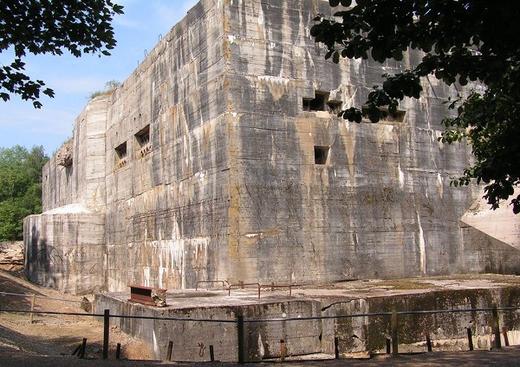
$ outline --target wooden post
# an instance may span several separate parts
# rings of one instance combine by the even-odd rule
[[[391,318],[391,329],[392,349],[392,355],[396,356],[399,353],[398,348],[399,343],[398,338],[398,317],[396,308],[393,308]]]
[[[427,350],[428,352],[432,352],[432,344],[429,332],[426,332],[426,340]]]
[[[495,337],[495,348],[500,350],[501,346],[501,340],[499,323],[498,312],[496,304],[493,304],[492,314],[493,330]]]
[[[335,337],[334,340],[335,359],[339,359],[340,358],[339,353],[339,338],[337,337]]]
[[[502,333],[504,338],[504,342],[506,347],[510,346],[509,340],[508,337],[508,331],[506,327],[503,327],[502,329]]]
[[[284,362],[287,355],[287,347],[284,339],[281,339],[280,342],[280,357],[282,362]]]
[[[210,361],[213,362],[215,361],[214,354],[214,349],[213,345],[210,345],[209,347],[210,357]]]
[[[238,347],[238,362],[241,364],[245,363],[245,339],[244,341],[245,336],[244,319],[242,315],[238,315],[237,320],[237,325]]]
[[[470,327],[468,327],[467,330],[467,334],[469,350],[472,351],[474,350],[473,342],[472,337],[472,332]]]
[[[116,360],[119,360],[121,356],[121,344],[119,343],[117,343],[116,350]]]
[[[78,355],[80,359],[83,359],[85,356],[86,351],[86,347],[87,339],[85,338],[83,338],[81,347],[80,351]]]
[[[167,354],[166,359],[167,361],[171,361],[172,359],[173,346],[173,342],[171,341],[169,341],[167,350]]]
[[[110,310],[105,308],[104,313],[104,318],[103,325],[104,329],[103,338],[103,359],[108,359],[109,339],[109,328],[110,314]]]
[[[387,336],[386,341],[386,354],[391,354],[391,338],[388,338]]]
[[[34,323],[34,312],[36,296],[34,293],[31,298],[31,307],[30,322],[31,324]]]

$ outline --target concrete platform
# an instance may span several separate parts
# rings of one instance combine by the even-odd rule
[[[122,330],[151,343],[158,359],[164,358],[169,340],[174,343],[173,359],[177,361],[207,361],[209,357],[209,346],[214,345],[216,359],[223,361],[236,361],[238,357],[238,335],[236,321],[240,315],[246,320],[244,342],[248,360],[255,361],[278,358],[280,354],[280,340],[284,340],[290,355],[295,356],[319,354],[334,355],[334,338],[338,337],[340,353],[345,356],[383,353],[390,330],[390,316],[383,316],[329,319],[305,319],[311,317],[388,312],[397,307],[398,311],[415,310],[486,308],[496,304],[500,306],[520,306],[520,277],[495,275],[459,275],[461,276],[384,280],[349,281],[319,286],[303,286],[294,288],[290,297],[288,289],[263,289],[259,300],[256,288],[232,289],[231,295],[224,289],[170,291],[167,298],[168,307],[158,308],[128,302],[129,293],[114,293],[98,295],[95,302],[97,312],[109,307],[113,314],[126,315],[220,320],[213,322],[201,322],[130,319],[112,319]],[[475,348],[489,349],[492,344],[491,315],[488,311],[467,313],[447,313],[432,315],[402,315],[399,319],[399,334],[400,350],[406,352],[425,351],[425,332],[430,333],[436,350],[467,350],[466,327],[472,327]],[[520,311],[500,313],[500,324],[508,329],[508,339],[511,344],[520,344]],[[278,321],[247,322],[260,319],[275,319]],[[294,318],[303,320],[288,320]]]

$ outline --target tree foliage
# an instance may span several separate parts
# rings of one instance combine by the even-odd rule
[[[115,4],[110,0],[1,0],[0,4],[0,53],[13,51],[15,59],[8,65],[0,66],[0,98],[5,101],[9,100],[11,94],[19,95],[22,99],[32,101],[35,108],[43,106],[39,100],[41,93],[53,98],[54,94],[52,89],[45,87],[45,83],[41,80],[32,80],[26,73],[24,60],[27,54],[44,54],[61,55],[66,51],[77,57],[87,53],[103,55],[110,55],[110,51],[115,47],[116,43],[111,22],[115,15],[123,13],[122,6]]]
[[[8,149],[0,148],[0,240],[18,240],[22,238],[23,233],[22,222],[24,217],[31,214],[41,212],[41,173],[43,165],[47,162],[48,158],[45,154],[42,146],[35,146],[30,151],[18,145]]]
[[[440,141],[449,143],[466,140],[471,144],[475,162],[464,170],[463,176],[453,181],[454,185],[467,185],[473,180],[485,184],[485,198],[494,210],[502,200],[512,197],[520,179],[520,44],[518,20],[520,15],[520,1],[509,2],[473,0],[359,0],[355,3],[350,0],[328,0],[332,7],[342,6],[333,17],[318,16],[311,32],[316,41],[325,44],[328,49],[327,57],[338,63],[341,58],[366,59],[370,57],[381,63],[389,59],[402,60],[404,52],[410,49],[421,51],[423,56],[421,61],[411,69],[392,75],[383,75],[384,82],[369,92],[365,108],[352,107],[340,113],[346,120],[360,122],[363,115],[376,122],[387,113],[395,113],[399,102],[405,97],[418,98],[422,90],[420,78],[432,75],[449,85],[458,84],[469,89],[469,96],[450,101],[449,107],[455,111],[455,117],[443,119],[444,131]],[[515,196],[511,202],[515,213],[520,213],[520,196]]]

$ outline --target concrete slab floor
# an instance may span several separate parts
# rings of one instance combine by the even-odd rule
[[[258,289],[254,286],[250,286],[240,289],[233,287],[229,296],[227,289],[219,288],[210,289],[168,290],[167,299],[168,309],[179,309],[197,307],[214,307],[254,305],[300,299],[310,300],[361,299],[419,294],[445,290],[458,290],[497,289],[511,287],[520,287],[520,276],[488,274],[462,274],[449,276],[384,280],[373,279],[369,280],[356,280],[320,285],[308,285],[294,286],[289,297],[289,290],[284,288],[271,290],[268,285],[262,285],[260,300],[258,297]],[[106,295],[125,302],[129,297],[129,292],[114,292]]]

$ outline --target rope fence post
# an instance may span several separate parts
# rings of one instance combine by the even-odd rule
[[[119,343],[117,343],[116,350],[116,360],[119,360],[121,356],[121,344]]]
[[[78,354],[78,357],[81,359],[85,358],[86,351],[86,347],[87,339],[85,338],[83,338],[80,350]]]
[[[214,346],[212,345],[209,346],[210,357],[210,361],[213,362],[215,361],[214,352]]]
[[[398,315],[395,306],[392,310],[391,321],[391,329],[392,351],[392,355],[397,356],[399,352],[398,350],[399,346],[398,337]]]
[[[470,327],[467,328],[467,333],[468,343],[469,351],[473,351],[474,349],[472,337],[472,331]]]
[[[508,329],[506,327],[502,327],[502,333],[504,338],[504,342],[506,347],[510,346],[509,340],[508,337]]]
[[[103,337],[103,358],[104,360],[108,359],[109,339],[109,328],[110,314],[110,310],[105,308],[104,313],[103,326],[104,330]]]
[[[493,304],[492,313],[493,331],[495,338],[495,348],[497,349],[501,349],[501,339],[499,322],[497,306],[496,304]]]
[[[425,337],[426,335],[426,340],[427,350],[428,352],[432,352],[432,343],[431,338],[429,332],[426,332]]]
[[[170,362],[172,359],[173,345],[173,341],[169,341],[168,345],[167,352],[166,360]]]
[[[245,363],[245,345],[244,341],[245,335],[244,320],[243,315],[239,314],[237,318],[237,333],[238,341],[238,362],[241,364]]]

